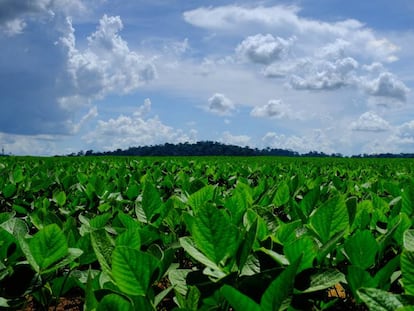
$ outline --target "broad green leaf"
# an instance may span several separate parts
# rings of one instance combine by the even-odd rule
[[[373,287],[381,287],[381,289],[385,290],[389,290],[389,289],[391,285],[391,278],[393,274],[397,271],[398,271],[400,264],[400,256],[398,255],[386,263],[386,265],[379,270],[375,275],[374,279],[375,281],[375,286]]]
[[[221,289],[220,291],[226,299],[234,309],[236,311],[260,311],[262,310],[260,306],[253,300],[249,297],[239,292],[239,291],[232,287],[228,285],[224,285]]]
[[[374,288],[362,288],[358,290],[358,295],[361,299],[368,307],[370,310],[381,311],[394,311],[403,306],[402,302],[398,298],[398,297],[388,292]]]
[[[238,182],[236,187],[233,192],[232,196],[225,202],[225,207],[230,211],[231,215],[231,219],[234,224],[237,225],[241,222],[244,214],[252,205],[253,201],[251,188],[242,182]]]
[[[311,216],[311,226],[319,236],[322,243],[324,244],[329,241],[331,237],[337,233],[347,229],[349,225],[349,220],[347,208],[343,196],[338,196],[331,199],[315,210],[315,211]]]
[[[14,184],[7,184],[3,189],[2,191],[5,198],[10,198],[16,193],[17,189],[16,185]]]
[[[75,266],[79,265],[74,261],[78,258],[83,254],[83,250],[76,248],[69,248],[68,251],[68,255],[66,256],[61,260],[57,262],[52,266],[48,269],[43,270],[41,273],[44,274],[55,271],[66,266]]]
[[[124,298],[118,295],[114,294],[110,294],[105,296],[104,297],[100,302],[97,307],[97,311],[111,311],[116,310],[129,311],[133,311],[134,309],[130,302],[128,301]]]
[[[410,230],[406,230],[403,235],[403,245],[406,250],[410,252],[414,252],[414,229],[408,229]]]
[[[237,253],[237,258],[236,258],[239,270],[240,271],[242,271],[243,267],[247,261],[248,257],[252,251],[252,248],[256,237],[257,227],[257,220],[256,220],[247,232],[246,232],[243,243],[240,244],[239,250]]]
[[[55,224],[51,224],[43,228],[33,236],[33,238],[29,240],[29,245],[30,251],[40,270],[39,272],[47,268],[51,265],[64,257],[68,254],[68,247],[67,243],[66,238],[62,230]]]
[[[188,203],[194,211],[196,213],[208,202],[213,200],[215,193],[215,187],[211,185],[207,185],[189,196],[188,199]]]
[[[54,196],[54,200],[56,201],[57,205],[61,207],[65,205],[67,197],[66,198],[66,193],[63,191],[61,191],[57,193]]]
[[[354,296],[357,297],[357,291],[361,288],[367,287],[372,287],[376,286],[376,282],[375,281],[368,272],[363,269],[359,267],[353,266],[348,266],[346,278],[351,290]]]
[[[188,290],[185,296],[178,294],[176,296],[177,301],[180,308],[185,310],[192,311],[196,311],[199,309],[198,307],[201,294],[199,290],[196,286],[189,286]]]
[[[201,263],[210,268],[213,270],[221,271],[221,268],[218,267],[217,264],[208,258],[201,252],[197,249],[195,244],[193,240],[189,237],[183,237],[179,239],[180,244],[189,255]],[[221,277],[225,277],[223,276],[227,275],[223,272],[221,272]]]
[[[145,214],[146,218],[148,222],[152,222],[152,218],[156,213],[158,211],[162,208],[162,201],[160,195],[155,187],[151,182],[147,181],[144,186],[144,188],[142,198],[142,208]]]
[[[3,308],[8,308],[11,306],[8,304],[8,300],[2,297],[0,297],[0,307]]]
[[[193,239],[196,244],[198,249],[208,258],[218,265],[225,259],[234,255],[238,247],[238,229],[231,222],[224,210],[220,210],[212,206],[207,205],[200,209],[196,216],[192,218],[191,223],[187,222],[190,231]]]
[[[402,280],[405,293],[410,295],[414,295],[414,252],[409,252],[411,251],[404,250],[401,255],[401,263]]]
[[[179,293],[180,295],[185,296],[187,293],[188,288],[186,280],[187,274],[194,270],[188,269],[174,269],[170,271],[169,270],[168,277],[172,286],[173,286],[175,291]]]
[[[275,234],[276,241],[277,241],[282,244],[284,244],[293,241],[297,239],[296,232],[302,225],[302,221],[300,220],[290,222],[286,223],[281,223],[277,230]]]
[[[294,280],[299,266],[301,261],[301,256],[296,261],[287,267],[269,286],[264,293],[261,299],[260,303],[262,310],[268,311],[273,310],[279,310],[286,300],[290,300],[293,290]]]
[[[126,194],[129,200],[134,200],[138,197],[139,193],[139,188],[138,184],[134,183],[131,183],[128,187],[126,191]]]
[[[124,246],[135,249],[139,250],[141,246],[140,232],[139,232],[138,228],[132,228],[127,230],[118,236],[115,241],[116,246]]]
[[[16,168],[13,172],[13,182],[17,184],[18,183],[22,182],[24,179],[23,171],[22,168]]]
[[[111,276],[111,258],[112,252],[114,248],[113,241],[108,234],[104,229],[100,229],[91,232],[91,243],[96,256],[101,267],[103,272],[104,272]]]
[[[122,246],[115,248],[112,255],[112,274],[117,286],[125,293],[131,295],[145,296],[147,294],[151,279],[154,272],[158,265],[158,262],[156,258],[150,255],[137,250]]]
[[[299,272],[305,269],[309,268],[313,266],[313,262],[318,254],[318,247],[314,239],[308,236],[302,236],[294,241],[289,243],[284,246],[284,252],[286,256],[290,263],[297,262],[298,258],[302,258],[300,265],[297,270]]]
[[[315,209],[320,198],[320,187],[315,187],[304,196],[300,203],[300,207],[305,215],[309,216],[314,209]]]
[[[290,197],[289,187],[286,182],[283,182],[278,185],[278,186],[273,202],[275,205],[275,206],[279,207],[283,206],[289,201]]]
[[[346,283],[345,275],[341,272],[337,270],[329,269],[331,270],[321,270],[310,276],[310,280],[309,287],[301,292],[308,293],[322,290],[327,289],[341,282]],[[307,271],[302,271],[305,272]]]
[[[346,240],[344,245],[345,251],[353,265],[361,268],[366,269],[374,265],[376,256],[379,249],[378,243],[372,235],[370,231],[365,230],[363,231],[358,231],[353,235]]]
[[[404,188],[402,195],[402,205],[401,212],[405,213],[409,216],[412,217],[414,210],[414,186],[413,182],[409,182]]]

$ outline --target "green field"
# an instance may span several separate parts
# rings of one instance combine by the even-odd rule
[[[53,309],[65,300],[75,299],[84,310],[381,310],[414,310],[414,159],[363,159],[244,157],[153,158],[93,157],[65,157],[51,158],[1,157],[0,165],[0,306],[9,309]]]

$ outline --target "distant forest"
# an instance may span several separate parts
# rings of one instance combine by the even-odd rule
[[[298,157],[343,157],[341,153],[327,154],[322,152],[314,151],[301,154],[295,151],[270,147],[263,149],[253,148],[246,146],[244,147],[211,141],[200,141],[195,143],[182,143],[174,144],[168,143],[156,145],[146,146],[130,147],[126,150],[118,149],[114,151],[98,152],[91,150],[71,154],[68,156],[275,156]],[[410,153],[390,154],[392,153],[382,153],[380,154],[365,154],[351,156],[354,158],[414,158],[414,154]]]

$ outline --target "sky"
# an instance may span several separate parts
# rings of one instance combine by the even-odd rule
[[[414,153],[414,0],[387,0],[365,1],[353,0],[229,1],[206,0],[0,0],[0,143],[6,154],[27,155],[62,155],[88,150],[105,151],[136,146],[203,141],[207,140],[256,148],[282,148],[304,153],[311,151],[348,155],[368,153]]]

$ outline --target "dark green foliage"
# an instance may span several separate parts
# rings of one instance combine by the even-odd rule
[[[414,306],[414,233],[413,223],[414,189],[412,160],[395,160],[247,157],[157,158],[66,157],[62,158],[28,158],[2,157],[0,163],[0,307],[19,310],[29,298],[44,309],[55,306],[60,297],[76,292],[87,310],[231,310],[340,310],[394,310],[399,307],[408,310]]]

